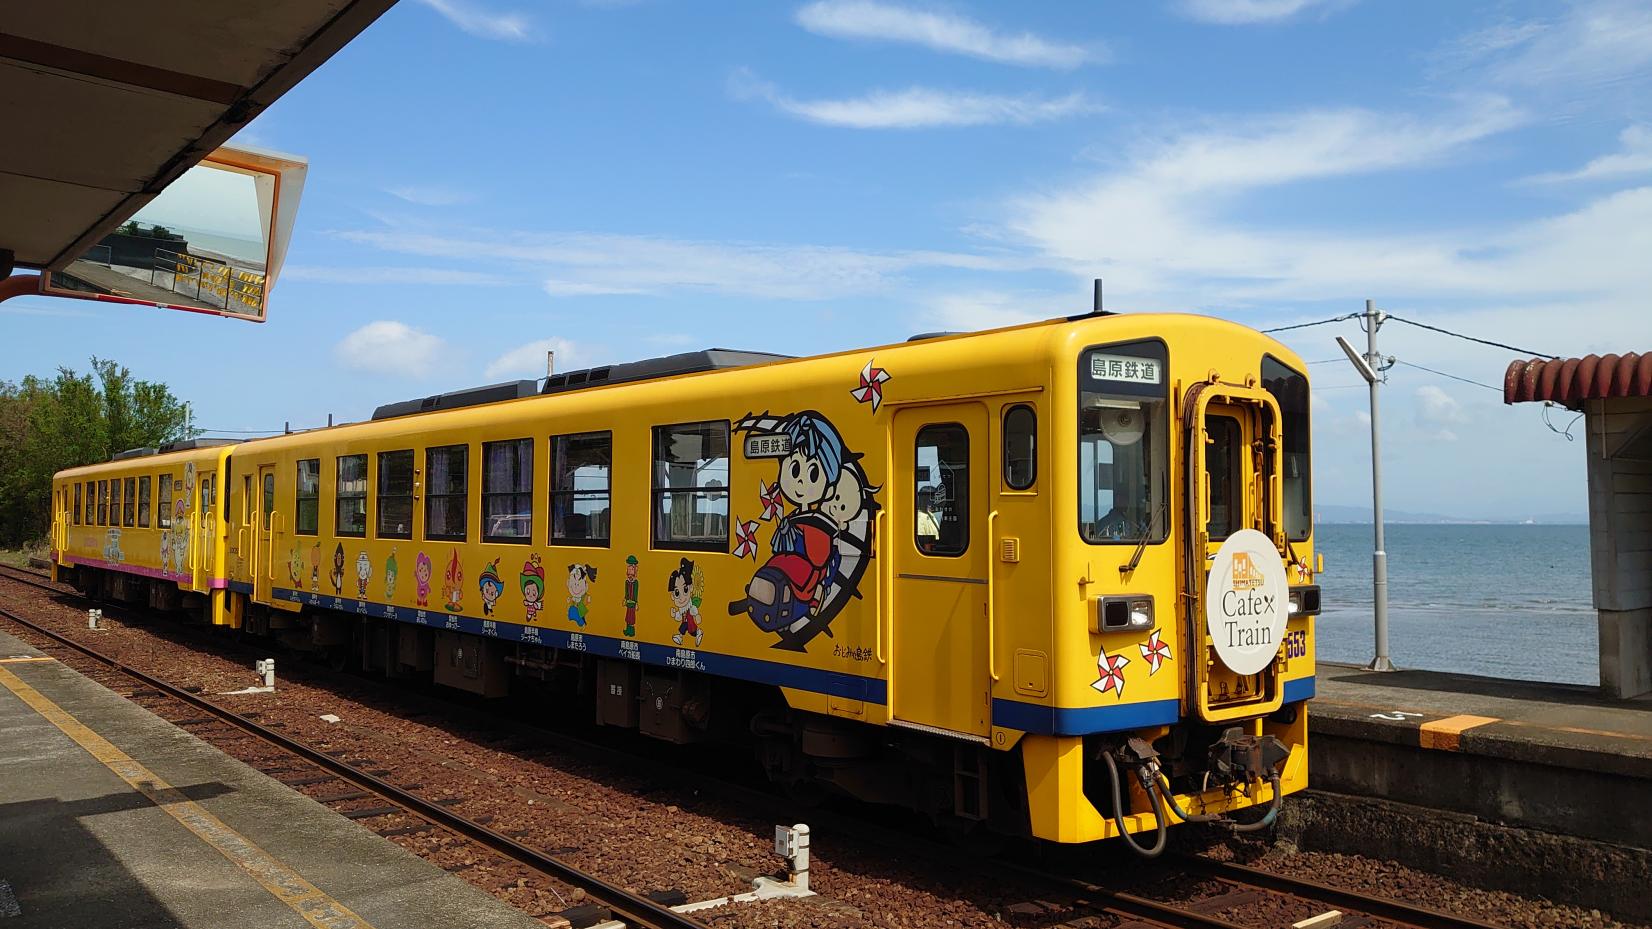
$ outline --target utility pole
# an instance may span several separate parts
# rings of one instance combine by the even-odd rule
[[[1373,591],[1375,654],[1367,669],[1377,671],[1395,671],[1389,654],[1387,603],[1387,579],[1380,446],[1379,389],[1385,378],[1384,373],[1389,365],[1377,349],[1377,333],[1386,315],[1376,309],[1372,300],[1367,300],[1362,317],[1367,334],[1367,352],[1362,356],[1342,337],[1337,337],[1338,343],[1358,372],[1368,382],[1371,438],[1373,518],[1374,522]]]

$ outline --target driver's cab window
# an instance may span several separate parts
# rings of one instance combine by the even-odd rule
[[[1093,348],[1080,354],[1078,489],[1078,524],[1082,539],[1091,544],[1133,544],[1164,541],[1168,533],[1168,475],[1167,446],[1168,395],[1167,356],[1164,344],[1153,339]]]
[[[933,556],[959,556],[967,550],[969,539],[969,434],[960,424],[926,425],[916,437],[916,470],[914,490],[914,528],[916,545],[920,552]]]

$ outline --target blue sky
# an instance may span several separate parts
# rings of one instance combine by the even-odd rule
[[[111,356],[194,401],[199,425],[252,431],[366,417],[378,403],[542,372],[544,349],[555,347],[563,369],[713,345],[805,354],[1085,311],[1092,277],[1105,277],[1110,310],[1193,310],[1267,328],[1360,310],[1366,297],[1402,316],[1557,355],[1652,349],[1652,7],[1630,2],[1452,4],[1339,0],[1197,0],[1015,4],[849,0],[699,4],[661,0],[406,0],[248,127],[240,141],[308,156],[311,167],[287,264],[264,325],[34,297],[0,305],[10,342],[0,379]],[[1474,516],[1585,512],[1583,445],[1549,431],[1537,406],[1505,407],[1494,391],[1401,365],[1383,393],[1389,506]],[[1316,366],[1316,501],[1357,505],[1369,500],[1364,393],[1331,338],[1363,336],[1350,322],[1283,334]],[[1511,354],[1392,323],[1382,330],[1384,349],[1404,361],[1497,386]]]

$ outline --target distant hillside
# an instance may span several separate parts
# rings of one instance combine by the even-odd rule
[[[1501,518],[1472,518],[1385,508],[1385,524],[1518,524],[1527,523],[1548,525],[1561,524],[1587,524],[1587,517],[1583,514],[1547,514],[1513,515]],[[1353,506],[1324,504],[1315,507],[1315,522],[1325,524],[1371,524],[1371,506]]]

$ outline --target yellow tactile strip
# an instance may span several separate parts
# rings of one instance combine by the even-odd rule
[[[0,664],[21,663],[33,662],[54,661],[55,659],[48,656],[35,656],[19,655],[0,658]]]
[[[1498,722],[1499,718],[1471,715],[1458,715],[1422,723],[1419,727],[1419,743],[1422,748],[1455,751],[1459,749],[1461,733],[1472,728]]]
[[[0,683],[17,695],[26,704],[66,734],[102,764],[242,870],[317,929],[373,929],[368,922],[234,830],[23,681],[8,669],[0,666]]]

